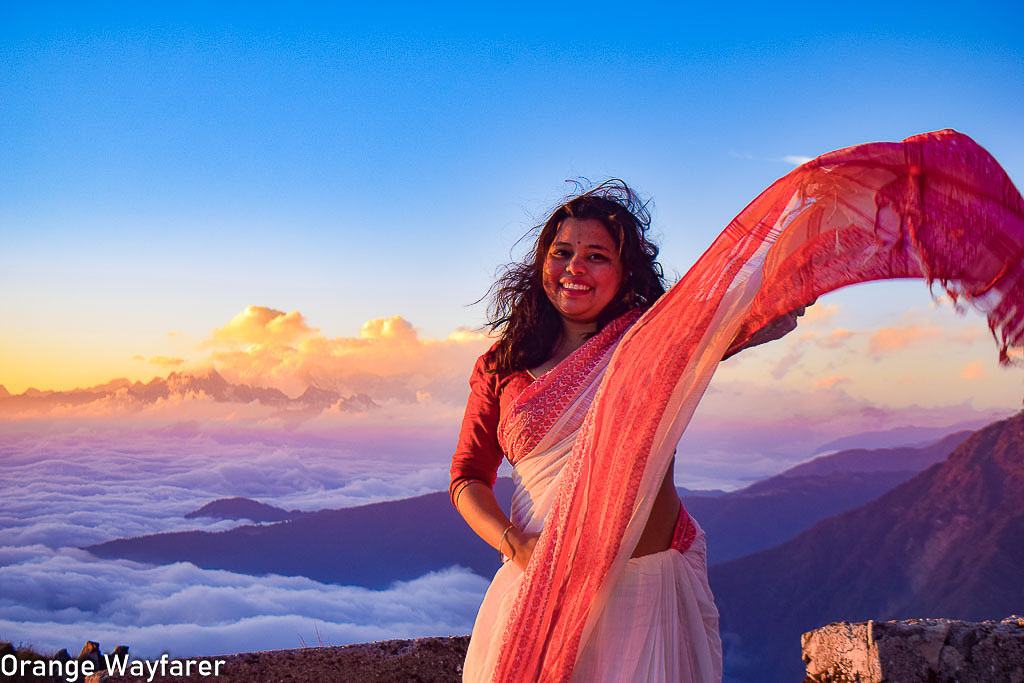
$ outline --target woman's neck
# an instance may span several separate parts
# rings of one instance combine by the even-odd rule
[[[587,341],[596,331],[596,323],[580,324],[563,320],[563,330],[558,340],[555,344],[550,357],[543,363],[535,368],[529,368],[529,372],[536,378],[557,365]]]
[[[564,358],[584,344],[596,331],[596,323],[576,323],[571,321],[563,320],[563,329],[561,337],[555,348],[554,356],[560,359]]]

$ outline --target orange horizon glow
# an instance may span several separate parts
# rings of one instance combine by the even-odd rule
[[[455,400],[464,387],[473,361],[491,342],[484,334],[459,328],[443,339],[421,338],[414,325],[400,316],[368,320],[355,337],[327,337],[298,311],[286,312],[263,306],[249,306],[201,339],[179,334],[168,335],[153,349],[122,349],[79,343],[68,346],[51,339],[46,345],[8,340],[0,347],[0,383],[11,396],[29,391],[69,391],[105,385],[117,379],[146,383],[174,372],[197,373],[214,368],[232,383],[277,388],[293,398],[312,385],[331,383],[357,390],[356,376],[375,377],[392,388],[383,393],[405,392],[414,401],[437,399],[430,383],[443,382],[445,400]],[[1019,406],[1022,380],[1015,368],[1000,368],[991,338],[956,316],[924,325],[911,315],[899,325],[884,325],[874,330],[849,329],[836,303],[817,308],[811,307],[799,326],[801,332],[742,354],[719,367],[719,376],[728,381],[744,381],[757,386],[806,392],[837,390],[876,404],[929,405],[962,403],[966,396],[983,406]]]

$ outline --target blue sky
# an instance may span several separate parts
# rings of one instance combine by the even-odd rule
[[[1024,176],[1024,148],[1019,131],[1024,89],[1022,9],[1013,3],[962,5],[833,4],[804,6],[558,5],[493,4],[484,6],[247,4],[150,6],[101,2],[93,6],[7,3],[0,11],[0,149],[0,313],[16,332],[0,344],[0,366],[91,364],[99,375],[135,354],[174,352],[167,331],[201,338],[250,304],[301,312],[327,335],[353,335],[367,319],[401,314],[431,338],[482,322],[483,307],[468,305],[483,295],[514,241],[563,194],[566,178],[621,176],[652,198],[667,273],[681,274],[746,202],[793,166],[787,156],[812,156],[842,146],[951,126],[969,134],[992,151],[1016,180]],[[849,293],[848,324],[880,326],[928,297],[894,286],[888,295]],[[24,385],[12,378],[0,367],[0,384]]]

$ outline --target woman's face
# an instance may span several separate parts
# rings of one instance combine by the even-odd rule
[[[616,244],[602,222],[596,219],[579,219],[570,217],[565,219],[560,226],[545,258],[543,270],[543,287],[550,301],[566,321],[581,324],[591,324],[618,293],[622,280],[622,265]]]

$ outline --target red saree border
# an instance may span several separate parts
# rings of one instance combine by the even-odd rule
[[[682,503],[670,547],[680,553],[685,553],[692,545],[696,538],[697,529],[696,525]]]

